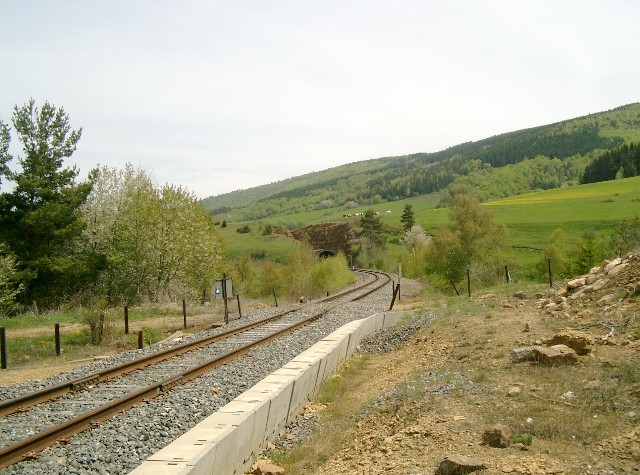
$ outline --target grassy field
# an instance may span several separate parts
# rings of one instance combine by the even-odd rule
[[[6,329],[8,359],[11,367],[21,366],[36,361],[64,361],[82,358],[100,351],[100,347],[92,345],[89,328],[83,319],[80,311],[54,311],[36,315],[27,314],[0,319],[0,326]],[[108,310],[105,316],[105,346],[116,350],[133,349],[137,347],[137,331],[142,329],[145,346],[157,342],[166,337],[164,328],[180,329],[183,324],[182,305],[173,305],[132,307],[128,310],[130,334],[124,335],[124,312],[122,308],[113,308]],[[62,356],[56,358],[55,349],[54,327],[56,323],[60,324],[60,333]],[[207,310],[203,307],[192,305],[187,307],[187,314],[191,319]],[[159,319],[162,323],[162,329],[157,328]]]
[[[544,247],[550,235],[555,229],[562,227],[570,237],[577,239],[587,229],[593,229],[599,232],[609,233],[620,220],[632,218],[640,213],[640,176],[627,179],[538,192],[513,197],[491,202],[486,204],[495,214],[496,220],[507,225],[510,231],[510,242],[514,245],[537,247]]]
[[[263,232],[266,222],[250,222],[248,223],[233,223],[224,228],[218,228],[219,234],[226,243],[228,256],[231,259],[248,254],[252,255],[253,257],[283,263],[288,262],[288,257],[294,249],[301,244],[292,238],[281,235],[273,234],[267,236],[263,235]],[[237,230],[245,225],[249,226],[250,232],[246,233],[239,233]]]
[[[510,248],[508,258],[510,266],[522,269],[521,276],[532,278],[532,268],[541,258],[541,250],[546,246],[551,235],[558,228],[562,228],[570,245],[577,243],[586,230],[594,230],[602,237],[606,239],[621,220],[630,219],[640,215],[640,177],[536,192],[488,202],[483,205],[492,210],[496,222],[506,225],[508,231],[507,244]],[[226,228],[220,228],[220,233],[227,243],[230,258],[247,253],[282,262],[286,261],[286,257],[296,243],[292,239],[281,236],[261,236],[265,223],[301,226],[319,222],[344,220],[346,213],[355,214],[369,209],[380,212],[380,218],[391,232],[388,240],[386,262],[392,267],[404,250],[397,242],[402,235],[400,218],[406,204],[412,204],[416,220],[429,234],[448,223],[448,209],[436,209],[439,194],[431,194],[410,199],[355,208],[346,211],[338,208],[283,216],[278,216],[259,222],[248,222],[251,232],[246,234],[237,233],[235,229],[247,223],[232,223]]]

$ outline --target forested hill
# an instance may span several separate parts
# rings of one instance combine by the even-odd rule
[[[597,157],[621,145],[640,141],[640,102],[607,111],[543,126],[506,133],[475,142],[466,142],[435,153],[421,153],[362,161],[269,184],[205,199],[202,204],[213,214],[233,210],[233,220],[252,220],[280,214],[287,214],[340,206],[363,205],[396,200],[442,190],[444,202],[449,194],[471,188],[484,199],[508,196],[528,191],[579,183],[587,166]]]

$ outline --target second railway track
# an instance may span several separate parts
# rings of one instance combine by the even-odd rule
[[[369,273],[368,282],[342,293],[301,306],[293,306],[282,312],[227,331],[222,331],[140,358],[33,392],[0,402],[0,414],[5,414],[0,432],[0,467],[6,467],[21,460],[40,457],[42,449],[58,441],[66,444],[71,436],[85,429],[98,426],[102,421],[139,403],[164,394],[172,387],[183,384],[248,351],[262,340],[274,338],[281,333],[294,330],[351,301],[361,299],[387,285],[391,279],[386,275]],[[384,292],[388,302],[390,293]],[[85,473],[102,473],[98,470]]]

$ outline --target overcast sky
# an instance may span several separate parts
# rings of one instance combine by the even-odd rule
[[[99,164],[122,169],[127,162],[144,169],[159,183],[181,184],[200,198],[255,186],[366,159],[420,152],[434,152],[462,142],[515,130],[555,122],[640,101],[640,3],[635,0],[578,0],[522,1],[514,0],[264,1],[0,0],[0,120],[10,122],[14,105],[24,105],[32,96],[40,106],[45,100],[65,108],[73,128],[83,127],[83,135],[69,165],[76,164],[83,175]],[[13,155],[22,153],[13,134]]]

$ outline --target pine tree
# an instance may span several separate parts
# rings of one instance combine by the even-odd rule
[[[39,109],[32,98],[28,103],[21,107],[15,106],[12,122],[24,153],[18,160],[21,170],[5,174],[15,185],[13,192],[0,194],[0,238],[17,258],[20,280],[26,284],[24,296],[29,302],[42,299],[44,306],[54,305],[57,298],[79,285],[80,277],[84,272],[83,263],[74,254],[74,245],[82,230],[79,208],[92,187],[89,183],[76,184],[77,168],[63,168],[63,160],[72,155],[81,136],[81,129],[72,130],[66,113],[47,102]]]
[[[578,243],[575,261],[575,267],[576,273],[581,274],[587,273],[594,266],[599,262],[600,258],[598,248],[596,231],[588,230],[583,233],[582,238]]]
[[[415,223],[415,219],[413,210],[413,206],[410,204],[406,204],[404,208],[403,213],[400,220],[403,225],[404,232],[410,230]]]

